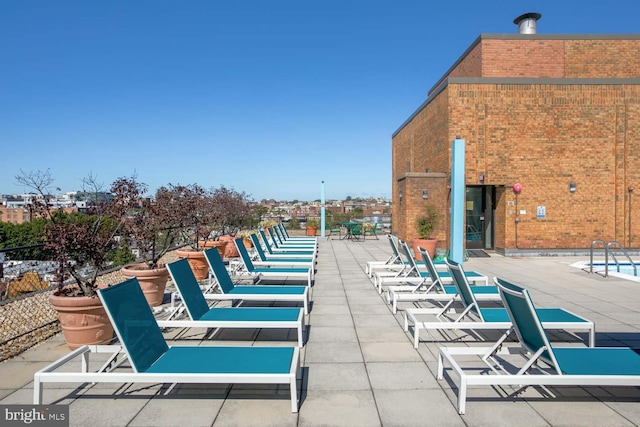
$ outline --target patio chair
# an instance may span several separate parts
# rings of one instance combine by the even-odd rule
[[[494,279],[521,347],[516,348],[497,345],[479,348],[441,347],[439,351],[437,377],[439,381],[443,379],[446,364],[450,366],[453,372],[452,379],[457,384],[458,394],[457,406],[460,414],[465,414],[468,386],[484,385],[496,388],[504,386],[515,386],[519,388],[530,386],[640,386],[640,356],[637,351],[626,347],[556,347],[552,345],[545,331],[546,327],[541,311],[535,307],[527,289],[497,278]],[[520,369],[506,370],[499,359],[515,351],[521,357],[525,357],[525,362]],[[467,370],[461,367],[457,356],[479,356],[485,365],[480,374],[477,368]],[[483,401],[488,398],[483,394]]]
[[[267,254],[263,248],[257,235],[252,233],[251,238],[256,254],[261,261],[267,261],[280,259],[285,260],[303,260],[308,261],[312,260],[315,261],[315,254],[311,255],[298,255],[284,252],[278,253]]]
[[[205,299],[212,300],[266,301],[285,302],[295,302],[302,303],[305,315],[309,313],[310,296],[309,295],[309,287],[305,286],[279,285],[235,285],[225,266],[223,261],[216,249],[213,249],[205,251],[205,257],[208,263],[213,276],[217,282],[220,293],[204,293]]]
[[[298,346],[303,347],[304,314],[300,308],[276,307],[209,307],[196,279],[186,259],[183,259],[167,264],[167,268],[185,306],[189,319],[183,319],[157,320],[159,327],[167,327],[190,328],[196,327],[215,328],[252,328],[297,329]]]
[[[267,231],[275,248],[290,249],[311,250],[315,250],[317,243],[316,241],[310,242],[296,242],[282,241],[280,237],[273,228],[268,228]]]
[[[301,249],[279,248],[273,245],[272,245],[271,241],[266,235],[264,230],[259,230],[259,233],[264,243],[264,247],[270,255],[279,254],[299,255],[306,256],[315,256],[316,252],[316,248],[306,249]]]
[[[350,239],[354,241],[364,240],[364,233],[362,224],[358,224],[356,225],[351,227],[350,230]]]
[[[446,260],[462,303],[462,310],[459,314],[450,307],[445,309],[437,308],[406,308],[404,317],[405,321],[404,326],[405,331],[409,331],[409,326],[413,324],[413,334],[414,348],[418,348],[419,336],[422,329],[429,331],[436,330],[501,330],[510,331],[511,323],[506,309],[502,307],[483,308],[479,305],[475,296],[471,290],[463,269],[460,264],[450,260]],[[559,308],[541,308],[536,311],[547,329],[580,330],[588,331],[589,346],[593,346],[595,341],[595,326],[592,322],[569,311]],[[431,316],[435,315],[435,321],[422,321],[418,319],[425,314]],[[508,334],[503,334],[502,342],[507,338]]]
[[[246,272],[253,276],[256,276],[260,278],[265,277],[273,277],[275,276],[280,277],[284,276],[291,277],[301,277],[306,279],[308,287],[311,287],[314,267],[287,268],[283,267],[256,267],[252,261],[251,258],[245,250],[244,253],[240,252],[240,258],[245,268]],[[241,239],[239,237],[236,241]]]
[[[216,384],[242,383],[247,384],[288,384],[290,388],[291,411],[298,412],[297,381],[300,375],[299,349],[295,347],[211,346],[168,346],[141,289],[133,278],[122,283],[99,290],[99,295],[120,341],[120,345],[110,346],[82,346],[35,373],[34,378],[34,404],[42,404],[44,383],[193,383]],[[98,370],[89,371],[90,353],[110,353],[111,357]],[[82,372],[72,372],[69,364],[80,367]],[[77,358],[83,362],[76,364]],[[125,360],[131,367],[126,367]]]
[[[300,242],[307,243],[309,242],[314,243],[317,241],[317,237],[313,236],[290,236],[286,228],[282,223],[279,223],[274,227],[280,236],[283,241]]]
[[[376,223],[374,223],[372,228],[365,228],[363,231],[363,239],[367,240],[366,239],[367,232],[369,235],[374,236],[378,241],[379,239],[377,233],[377,228],[378,224]]]
[[[290,267],[309,268],[311,271],[311,276],[313,280],[315,266],[315,261],[311,258],[281,259],[266,260],[259,256],[259,260],[253,260],[244,244],[243,239],[237,238],[234,243],[242,259],[247,259],[251,260],[253,265],[258,268],[263,267]],[[261,252],[261,248],[255,248],[259,255]],[[264,256],[263,251],[261,256]]]
[[[404,260],[398,247],[397,237],[396,237],[391,234],[387,235],[391,247],[392,253],[385,261],[368,261],[365,265],[365,272],[369,278],[372,278],[375,271],[380,271],[386,274],[393,275],[406,268],[409,268],[409,262]],[[420,260],[416,260],[417,265],[420,267],[424,267],[424,263]]]
[[[424,285],[418,286],[389,286],[386,288],[387,300],[392,306],[393,314],[397,313],[398,302],[444,301],[448,302],[445,307],[460,299],[457,289],[455,285],[443,285],[443,277],[450,278],[452,273],[437,271],[435,266],[427,250],[419,248],[424,264],[426,265],[429,276],[432,280],[429,286]],[[478,301],[499,301],[500,297],[497,288],[485,282],[483,286],[470,286],[470,289]],[[468,281],[471,272],[465,272]]]
[[[334,224],[329,228],[329,232],[327,236],[327,240],[328,240],[333,236],[337,234],[339,239],[342,239],[342,226],[339,224]]]
[[[404,270],[394,276],[388,276],[378,271],[374,272],[374,283],[381,295],[386,286],[404,286],[403,290],[413,290],[417,285],[418,289],[430,283],[433,285],[434,278],[438,278],[443,282],[448,284],[452,283],[451,273],[447,272],[437,271],[433,261],[429,260],[433,269],[437,272],[437,276],[427,271],[420,270],[418,264],[411,254],[411,250],[405,241],[399,240],[401,250],[408,261],[409,269]],[[465,273],[467,279],[475,283],[480,282],[484,285],[488,284],[488,277],[474,271],[469,271]],[[426,261],[422,261],[426,266]]]

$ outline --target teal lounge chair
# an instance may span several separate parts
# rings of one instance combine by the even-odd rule
[[[140,287],[134,278],[121,283],[99,290],[98,294],[113,325],[121,345],[109,346],[82,346],[34,374],[34,404],[42,404],[44,383],[178,383],[231,384],[235,383],[252,384],[288,384],[290,388],[291,411],[298,412],[297,386],[296,382],[300,375],[299,348],[295,347],[207,346],[168,346]],[[111,353],[106,363],[98,362],[99,369],[90,371],[90,353]],[[73,372],[68,364],[81,368],[81,372]],[[123,364],[126,360],[130,368]]]
[[[290,236],[284,225],[282,223],[278,223],[274,228],[279,235],[282,241],[298,242],[303,243],[313,243],[317,242],[317,237],[313,236]]]
[[[316,250],[314,249],[279,249],[271,245],[269,238],[265,234],[264,230],[258,230],[259,233],[264,243],[264,247],[270,255],[279,254],[283,254],[305,256],[314,256],[315,258]]]
[[[253,307],[215,307],[210,308],[189,265],[187,259],[181,259],[167,265],[168,270],[186,308],[189,319],[175,319],[158,321],[159,327],[178,327],[233,328],[276,328],[297,329],[298,346],[303,347],[304,314],[300,308]]]
[[[315,255],[299,255],[287,253],[286,252],[280,253],[273,253],[267,254],[263,248],[257,235],[255,234],[251,234],[251,239],[255,249],[261,261],[273,260],[280,259],[290,259],[294,260],[298,259],[307,260],[315,260]]]
[[[299,258],[275,259],[267,260],[261,247],[256,247],[255,249],[259,256],[258,260],[252,259],[252,262],[255,267],[301,267],[310,268],[312,277],[313,279],[315,262],[312,258]],[[251,257],[244,243],[243,239],[239,238],[234,240],[237,250],[241,257],[251,259]]]
[[[240,258],[247,272],[252,275],[260,277],[281,277],[285,276],[290,277],[297,277],[306,278],[309,288],[312,284],[313,268],[308,267],[304,268],[267,267],[256,267],[245,249],[244,253],[240,252]],[[236,240],[242,240],[240,237]]]
[[[436,278],[428,285],[424,284],[419,286],[389,286],[386,288],[387,296],[387,302],[392,305],[394,315],[397,311],[398,302],[442,301],[447,302],[443,308],[445,311],[454,301],[459,300],[459,295],[455,285],[444,285],[442,278],[446,274],[437,270],[429,254],[425,249],[419,248],[420,253],[430,278]],[[484,286],[470,286],[471,291],[478,301],[499,301],[500,297],[496,286],[486,285]],[[451,277],[450,271],[445,277]],[[468,277],[469,271],[464,273]]]
[[[420,270],[418,264],[411,254],[411,250],[405,241],[399,240],[400,248],[407,260],[410,268],[401,274],[392,277],[380,274],[380,272],[374,272],[374,281],[380,295],[384,289],[383,286],[406,285],[406,290],[411,290],[412,287],[416,286],[420,288],[429,283],[433,286],[435,278],[439,278],[441,282],[449,284],[453,281],[451,275],[448,271],[437,271],[432,263],[437,275],[433,275],[430,271],[424,271]],[[483,286],[488,284],[488,277],[474,271],[469,271],[465,273],[467,279],[476,283],[480,282]]]
[[[217,283],[220,293],[205,294],[205,299],[220,300],[261,301],[290,302],[297,302],[303,304],[305,314],[309,314],[309,306],[310,302],[309,291],[309,287],[305,286],[277,285],[235,285],[232,280],[227,270],[221,257],[216,249],[212,249],[204,252],[211,271]]]
[[[485,385],[494,388],[505,386],[521,387],[526,386],[640,386],[640,356],[636,350],[624,347],[553,347],[545,331],[546,327],[540,310],[535,307],[527,290],[496,277],[495,282],[499,290],[505,307],[520,344],[520,348],[506,348],[500,343],[491,347],[478,348],[440,347],[439,352],[437,378],[442,381],[446,364],[452,367],[453,374],[452,379],[458,386],[458,412],[463,415],[466,409],[467,387],[478,385]],[[472,374],[460,365],[458,356],[479,356],[490,369],[483,369],[487,374],[480,374],[475,367]],[[515,352],[519,357],[526,356],[522,367],[513,369],[509,372],[503,367],[508,365],[500,362],[498,358],[505,357]],[[483,395],[482,399],[486,400],[487,396]]]
[[[410,268],[410,258],[404,259],[405,257],[398,247],[399,243],[398,239],[391,235],[388,235],[389,240],[392,250],[392,255],[385,261],[368,261],[365,267],[365,271],[371,279],[377,270],[379,275],[392,276],[396,275],[403,270]],[[432,259],[432,261],[438,271],[447,271],[447,267],[442,260],[436,261]],[[422,260],[411,257],[417,266],[422,271],[424,271],[426,267]]]
[[[307,243],[283,242],[273,228],[268,228],[267,232],[275,248],[280,249],[289,249],[310,250],[314,250],[317,246],[316,242]]]
[[[418,348],[420,331],[424,329],[428,331],[435,330],[503,330],[508,331],[512,326],[506,309],[502,307],[485,308],[481,307],[472,291],[461,265],[451,260],[445,260],[449,268],[459,295],[463,310],[459,312],[452,312],[451,306],[447,311],[437,308],[406,308],[404,330],[409,331],[409,326],[413,324],[413,335],[414,347]],[[589,346],[593,346],[595,341],[595,327],[593,322],[561,308],[541,308],[536,311],[547,329],[578,330],[588,330]],[[436,316],[435,321],[423,321],[419,319],[425,315]],[[508,334],[504,334],[502,340],[507,338]]]
[[[368,261],[365,265],[365,273],[371,278],[373,277],[374,271],[383,271],[394,275],[406,268],[409,268],[408,262],[403,260],[397,245],[397,238],[390,234],[387,236],[393,253],[384,261]],[[423,261],[416,261],[420,267]]]

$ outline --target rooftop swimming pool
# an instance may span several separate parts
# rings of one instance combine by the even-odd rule
[[[633,281],[640,282],[640,266],[640,262],[636,262],[632,264],[627,262],[617,264],[613,262],[608,262],[608,274],[611,276]],[[603,275],[605,271],[605,262],[593,262],[593,272]],[[590,271],[590,262],[585,261],[572,264],[570,265],[573,267],[579,268],[585,271]],[[634,268],[634,264],[635,264],[635,271]]]

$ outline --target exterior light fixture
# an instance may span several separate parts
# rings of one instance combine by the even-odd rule
[[[522,191],[522,185],[519,183],[517,183],[513,185],[513,189],[514,193],[518,194],[519,193]]]
[[[399,198],[402,199],[403,197],[403,193],[401,189],[399,192]]]
[[[570,182],[569,186],[569,190],[572,194],[573,193],[576,191],[576,183],[572,181],[573,182]]]
[[[428,197],[428,189],[424,189],[422,193],[422,198],[424,199],[428,199],[429,195]]]

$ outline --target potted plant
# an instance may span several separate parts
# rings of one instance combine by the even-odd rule
[[[309,236],[316,236],[317,230],[319,226],[319,222],[317,219],[313,218],[314,219],[309,219],[306,224],[306,235]]]
[[[242,225],[250,216],[251,211],[246,194],[224,186],[207,190],[203,189],[197,185],[191,185],[191,193],[187,195],[187,205],[192,206],[186,211],[190,212],[190,219],[192,227],[186,229],[192,243],[190,248],[182,249],[178,252],[178,256],[187,258],[197,279],[201,280],[208,276],[208,265],[205,260],[203,250],[216,246],[222,258],[228,257],[239,256],[234,244],[229,244],[240,230]]]
[[[127,278],[136,277],[150,306],[157,306],[162,304],[169,273],[165,265],[160,263],[160,258],[180,242],[182,224],[184,220],[183,205],[179,202],[184,187],[171,185],[160,187],[157,191],[154,199],[144,198],[147,188],[145,184],[138,181],[135,176],[128,178],[119,178],[113,185],[114,203],[125,215],[124,229],[129,245],[138,250],[141,261],[124,266],[121,270],[122,275]]]
[[[58,272],[58,284],[49,299],[54,309],[58,311],[59,319],[68,347],[74,349],[86,344],[107,344],[113,338],[113,328],[97,294],[97,279],[99,274],[108,264],[109,254],[117,248],[118,244],[116,237],[122,228],[123,218],[109,200],[109,193],[103,192],[95,177],[91,175],[83,180],[83,193],[86,199],[85,212],[66,212],[62,209],[54,209],[50,203],[49,189],[54,180],[48,171],[22,172],[16,178],[18,183],[35,190],[35,195],[28,207],[32,216],[47,219],[42,234],[44,248],[59,265]]]
[[[426,205],[425,214],[417,218],[416,223],[416,229],[419,237],[412,240],[412,245],[414,253],[414,257],[419,260],[420,254],[418,248],[419,246],[428,251],[432,258],[435,257],[435,253],[437,244],[437,239],[433,239],[431,235],[438,222],[438,214],[436,208],[432,205]]]
[[[262,220],[259,225],[263,228],[266,236],[269,237],[269,234],[267,230],[270,228],[272,228],[277,225],[277,222],[276,222],[272,220]]]
[[[243,242],[246,248],[251,248],[253,247],[253,242],[251,237],[254,233],[255,234],[253,230],[244,230],[240,232],[240,236],[243,238]]]

